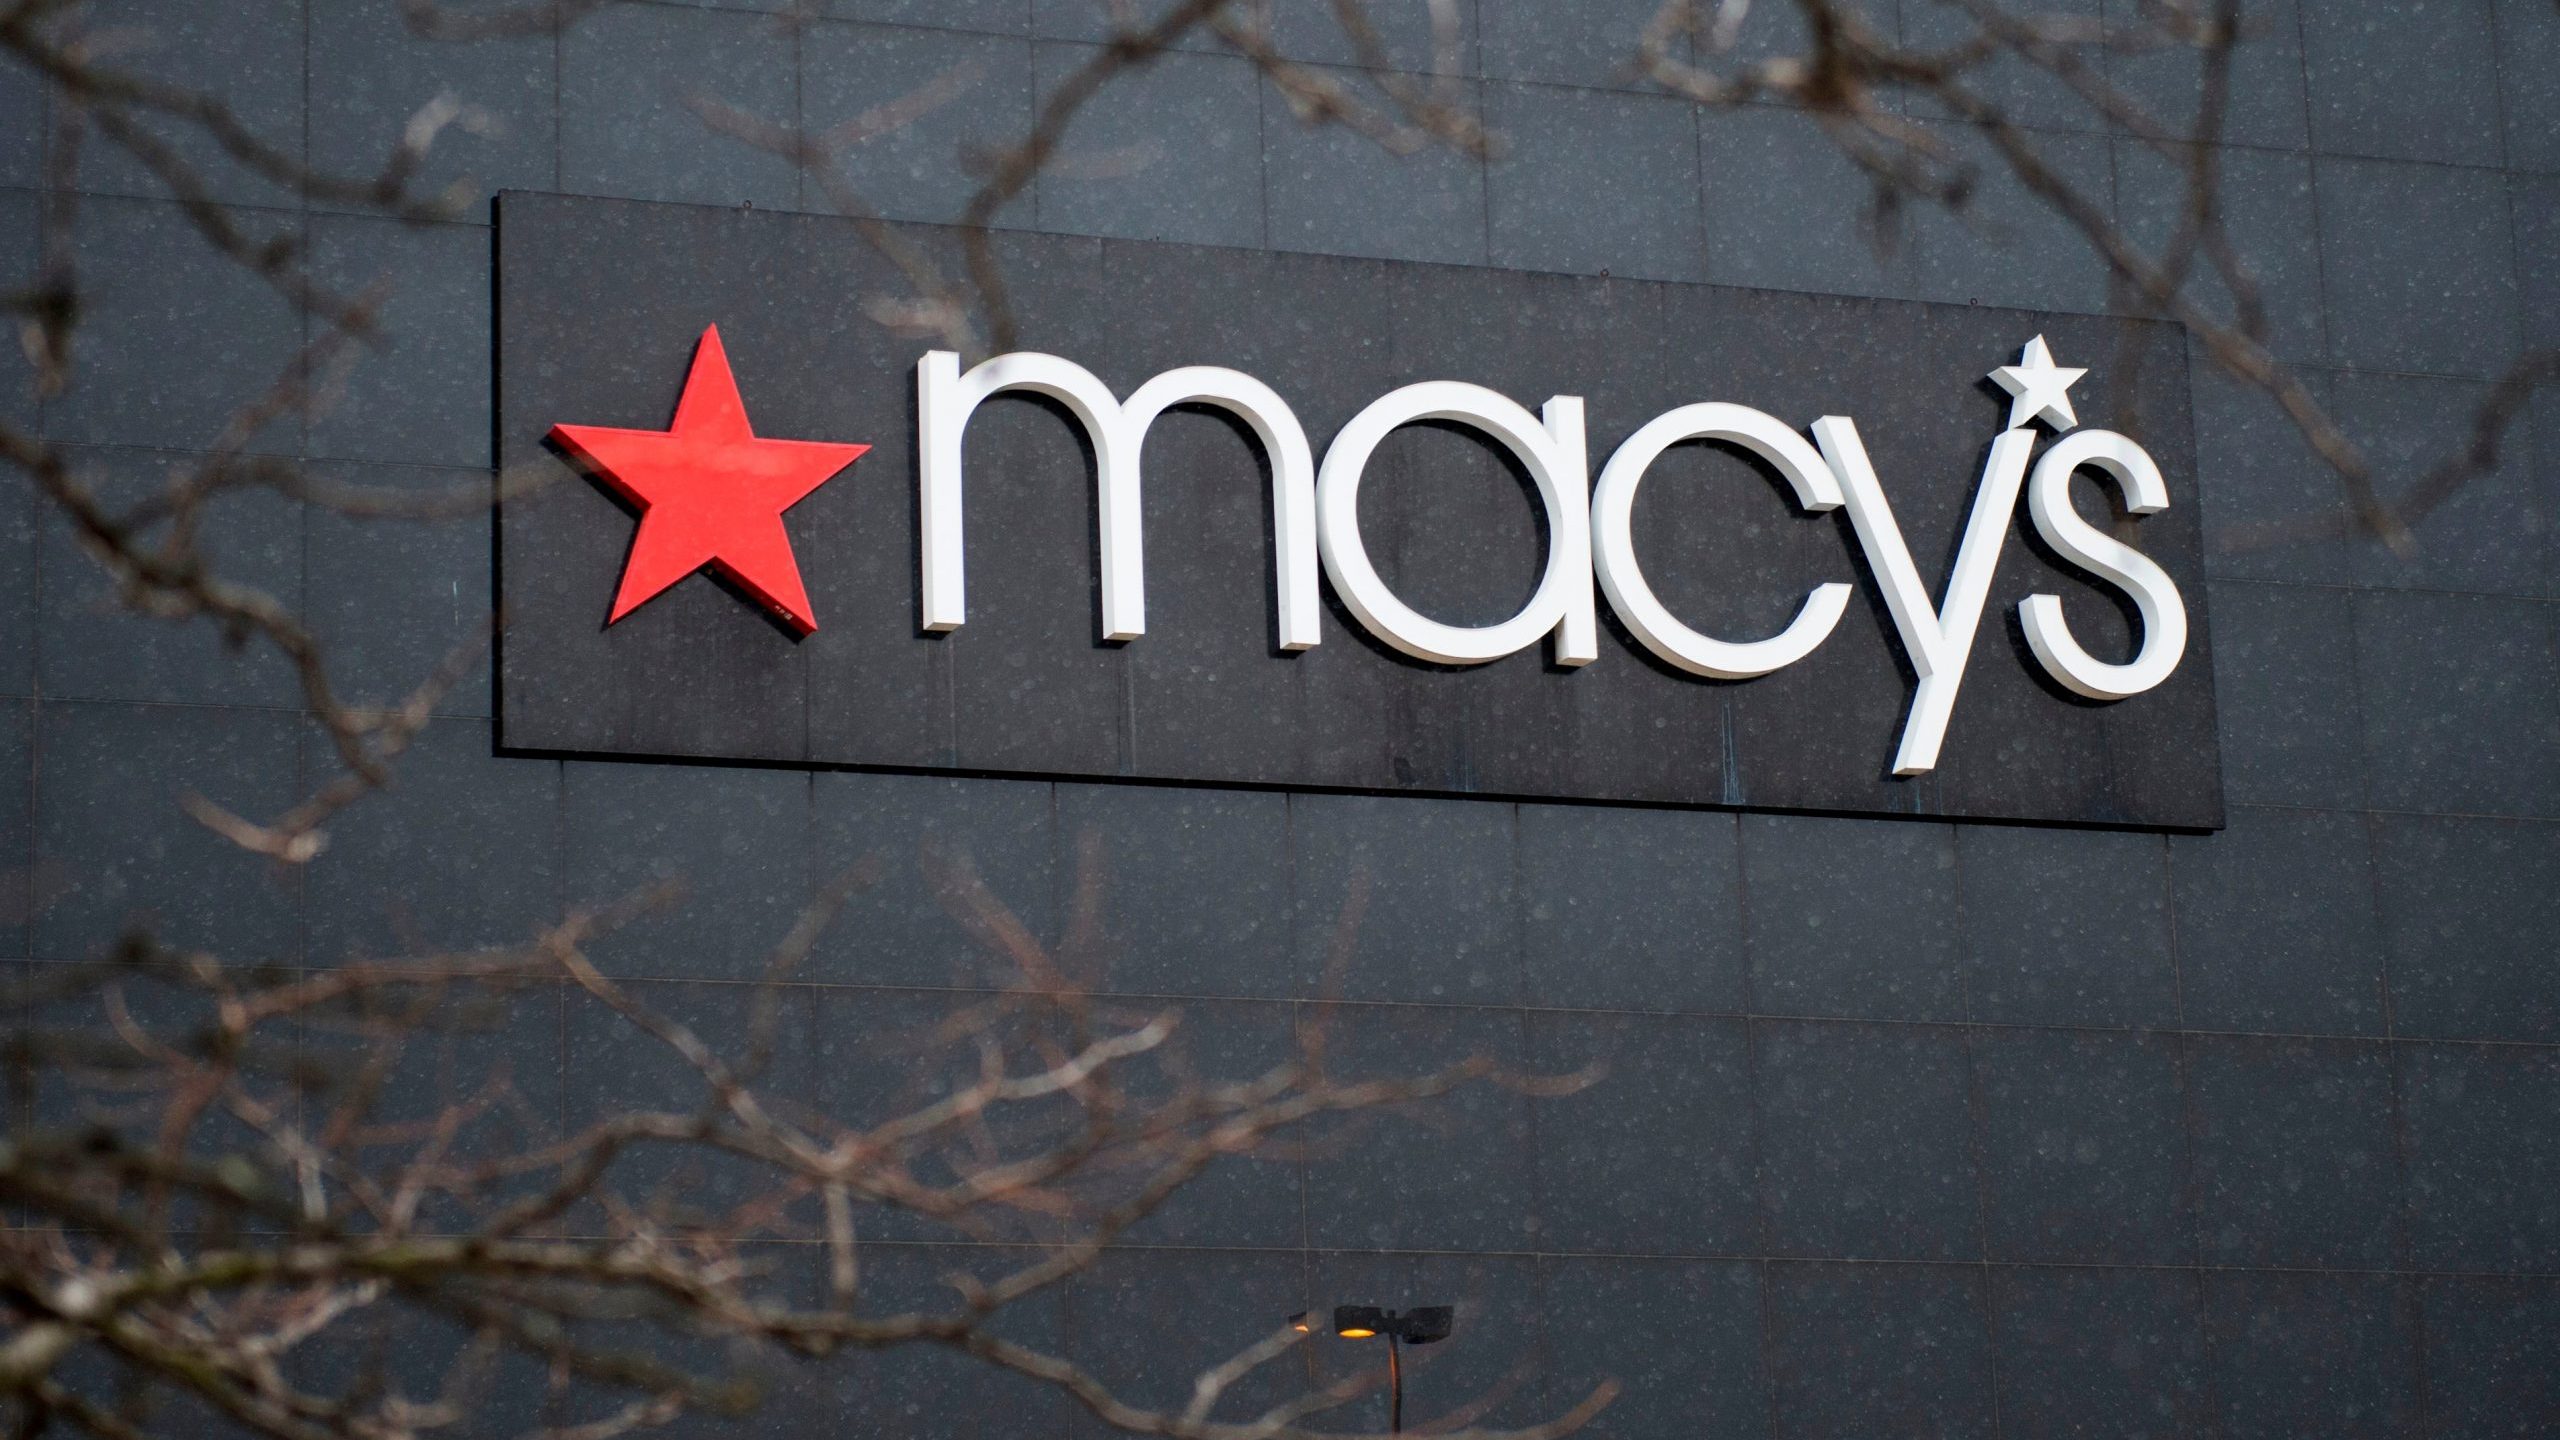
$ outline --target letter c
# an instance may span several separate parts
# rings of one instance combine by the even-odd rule
[[[1740,405],[1719,402],[1685,405],[1655,418],[1623,442],[1604,467],[1591,503],[1595,569],[1612,608],[1646,647],[1669,664],[1693,674],[1727,680],[1751,679],[1797,662],[1825,641],[1842,617],[1853,591],[1847,582],[1825,582],[1810,593],[1792,621],[1780,634],[1752,642],[1732,642],[1707,636],[1680,622],[1656,596],[1640,569],[1631,537],[1631,513],[1637,490],[1648,469],[1669,446],[1692,438],[1730,442],[1767,460],[1787,480],[1804,510],[1822,513],[1845,503],[1837,478],[1811,443],[1767,413]]]

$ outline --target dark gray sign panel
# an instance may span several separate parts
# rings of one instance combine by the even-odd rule
[[[849,220],[516,193],[499,206],[499,449],[505,467],[559,467],[558,482],[500,506],[501,738],[509,750],[2195,829],[2219,827],[2222,807],[2185,347],[2174,326],[2128,320],[1058,236],[1006,234],[997,241],[1024,350],[1072,361],[1123,401],[1152,377],[1185,365],[1241,371],[1287,402],[1318,460],[1353,417],[1399,387],[1435,380],[1485,387],[1537,414],[1552,396],[1581,398],[1589,479],[1648,420],[1699,401],[1753,407],[1807,438],[1822,417],[1849,417],[1931,604],[1940,601],[2014,400],[1987,377],[2042,335],[2056,364],[2089,370],[2068,393],[2078,429],[2033,428],[2035,457],[2077,433],[2117,431],[2158,467],[2166,508],[2129,515],[2128,486],[2090,465],[2058,478],[2071,510],[2155,563],[2186,611],[2186,643],[2167,679],[2119,701],[2074,694],[2037,655],[2023,603],[2046,593],[2096,663],[2127,665],[2146,642],[2133,594],[2047,542],[2025,496],[1988,522],[1997,562],[1934,767],[1897,776],[1916,668],[1851,507],[1809,513],[1780,467],[1729,443],[1676,443],[1647,470],[1625,530],[1660,607],[1695,632],[1741,642],[1779,634],[1826,582],[1853,587],[1837,625],[1804,657],[1752,680],[1704,677],[1660,658],[1595,587],[1597,659],[1561,666],[1552,640],[1470,666],[1423,661],[1372,633],[1327,576],[1313,647],[1280,646],[1273,463],[1247,423],[1220,409],[1177,405],[1152,423],[1141,454],[1145,632],[1103,639],[1095,447],[1067,406],[1017,390],[994,393],[965,424],[966,623],[930,630],[920,579],[918,361],[942,341],[888,326],[881,302],[913,291]],[[756,436],[871,446],[783,516],[816,630],[803,635],[708,569],[608,620],[634,543],[637,502],[549,437],[555,424],[668,430],[704,330],[716,325]],[[1466,422],[1425,421],[1388,432],[1359,480],[1356,528],[1379,580],[1414,611],[1448,626],[1490,627],[1520,612],[1547,573],[1550,515],[1518,456]],[[951,231],[902,225],[903,237],[948,264],[960,249]]]

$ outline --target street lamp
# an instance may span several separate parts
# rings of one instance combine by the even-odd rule
[[[1358,1340],[1384,1336],[1388,1344],[1391,1405],[1390,1433],[1401,1433],[1402,1390],[1400,1348],[1405,1345],[1425,1345],[1447,1338],[1453,1329],[1454,1309],[1450,1306],[1423,1306],[1399,1312],[1372,1305],[1339,1305],[1333,1311],[1333,1329],[1338,1338]],[[1305,1311],[1289,1317],[1291,1326],[1301,1333],[1312,1333],[1311,1319]]]

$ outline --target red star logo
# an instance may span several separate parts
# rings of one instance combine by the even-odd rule
[[[868,446],[759,438],[753,433],[716,326],[704,330],[668,431],[559,424],[550,436],[641,513],[608,626],[697,570],[709,567],[770,609],[798,636],[817,628],[781,515],[872,447]]]

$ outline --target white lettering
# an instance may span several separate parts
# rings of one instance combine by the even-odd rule
[[[1495,391],[1462,382],[1437,381],[1405,386],[1373,402],[1344,427],[1326,453],[1317,481],[1320,547],[1326,572],[1345,604],[1375,636],[1407,654],[1444,664],[1481,664],[1515,653],[1553,631],[1557,664],[1578,667],[1597,658],[1597,630],[1592,588],[1587,467],[1581,398],[1561,395],[1547,400],[1541,419]],[[1507,621],[1487,627],[1458,627],[1434,621],[1405,605],[1381,579],[1368,557],[1358,524],[1358,491],[1365,466],[1382,438],[1400,425],[1440,419],[1472,426],[1496,438],[1528,468],[1547,512],[1551,544],[1540,585],[1521,611]]]
[[[2034,443],[2032,430],[2007,429],[1992,444],[1942,604],[1933,606],[1851,419],[1833,416],[1818,419],[1812,428],[1816,442],[1843,487],[1854,530],[1878,579],[1916,678],[1912,701],[1892,773],[1906,777],[1932,771],[1951,715]]]
[[[979,403],[1001,390],[1025,390],[1063,403],[1082,425],[1096,453],[1102,634],[1109,640],[1134,640],[1146,630],[1140,463],[1146,433],[1165,408],[1202,402],[1220,407],[1246,421],[1272,461],[1279,646],[1303,650],[1320,642],[1314,467],[1306,434],[1289,406],[1268,385],[1234,370],[1187,366],[1152,377],[1122,405],[1090,371],[1056,356],[1027,352],[1002,354],[961,373],[955,352],[930,350],[918,364],[919,488],[923,629],[953,631],[966,621],[962,466],[963,432]]]
[[[1942,597],[1933,602],[1852,419],[1828,415],[1812,424],[1812,442],[1766,412],[1726,402],[1683,405],[1653,419],[1620,445],[1591,485],[1580,397],[1552,396],[1538,414],[1486,387],[1448,380],[1406,385],[1369,404],[1336,435],[1318,467],[1295,412],[1264,383],[1230,369],[1185,366],[1150,378],[1122,403],[1087,369],[1050,354],[1012,352],[963,371],[954,352],[931,350],[917,365],[923,628],[954,631],[966,620],[962,461],[965,426],[983,400],[1006,389],[1038,393],[1065,405],[1096,451],[1102,634],[1132,641],[1146,632],[1140,462],[1147,431],[1168,407],[1216,405],[1245,421],[1271,462],[1279,646],[1293,652],[1321,643],[1319,568],[1360,624],[1402,653],[1445,665],[1487,664],[1553,636],[1556,663],[1575,668],[1598,658],[1595,583],[1638,641],[1667,663],[1694,675],[1736,681],[1766,675],[1811,655],[1842,621],[1855,587],[1837,579],[1815,585],[1783,631],[1755,641],[1730,641],[1702,634],[1670,614],[1641,570],[1631,529],[1635,497],[1648,471],[1669,447],[1692,438],[1737,445],[1775,466],[1807,513],[1845,508],[1916,677],[1892,772],[1903,777],[1935,769],[2022,488],[2037,531],[2065,560],[2132,598],[2141,616],[2142,643],[2123,665],[2096,660],[2071,634],[2058,595],[2033,593],[2019,607],[2030,650],[2057,682],[2091,700],[2118,701],[2160,686],[2181,662],[2188,636],[2185,605],[2160,565],[2082,518],[2070,504],[2071,475],[2088,466],[2115,482],[2134,515],[2164,510],[2168,493],[2155,461],[2134,441],[2109,431],[2078,431],[2059,438],[2028,474],[2036,432],[2012,427],[1993,440]],[[1459,627],[1424,617],[1394,594],[1372,564],[1358,526],[1363,474],[1378,445],[1400,425],[1449,421],[1483,432],[1516,456],[1536,483],[1551,539],[1537,589],[1518,613],[1493,626]],[[2082,372],[2054,370],[2007,366],[1993,378],[2057,393]],[[2038,414],[2067,426],[2069,410],[2039,401]]]
[[[2094,659],[2070,634],[2059,596],[2033,593],[2020,606],[2023,628],[2032,652],[2057,682],[2086,698],[2113,701],[2137,695],[2162,683],[2180,662],[2187,640],[2187,614],[2173,582],[2156,562],[2087,522],[2073,507],[2068,494],[2071,475],[2083,465],[2108,475],[2123,489],[2131,514],[2154,514],[2168,507],[2167,489],[2155,462],[2136,442],[2114,432],[2090,430],[2073,433],[2050,448],[2037,462],[2028,488],[2028,509],[2040,536],[2068,560],[2116,586],[2135,601],[2142,627],[2142,643],[2131,661],[2117,665]]]
[[[1732,642],[1705,636],[1677,620],[1658,599],[1641,570],[1634,551],[1630,522],[1636,491],[1647,470],[1669,446],[1692,438],[1729,442],[1755,453],[1778,469],[1805,510],[1823,513],[1844,503],[1840,485],[1818,452],[1793,430],[1765,412],[1734,404],[1703,403],[1684,406],[1661,415],[1623,442],[1604,467],[1593,498],[1593,552],[1597,578],[1612,607],[1642,644],[1668,663],[1695,674],[1726,680],[1752,679],[1797,662],[1826,640],[1844,613],[1854,588],[1845,582],[1825,582],[1810,593],[1792,622],[1777,635],[1751,642]]]

